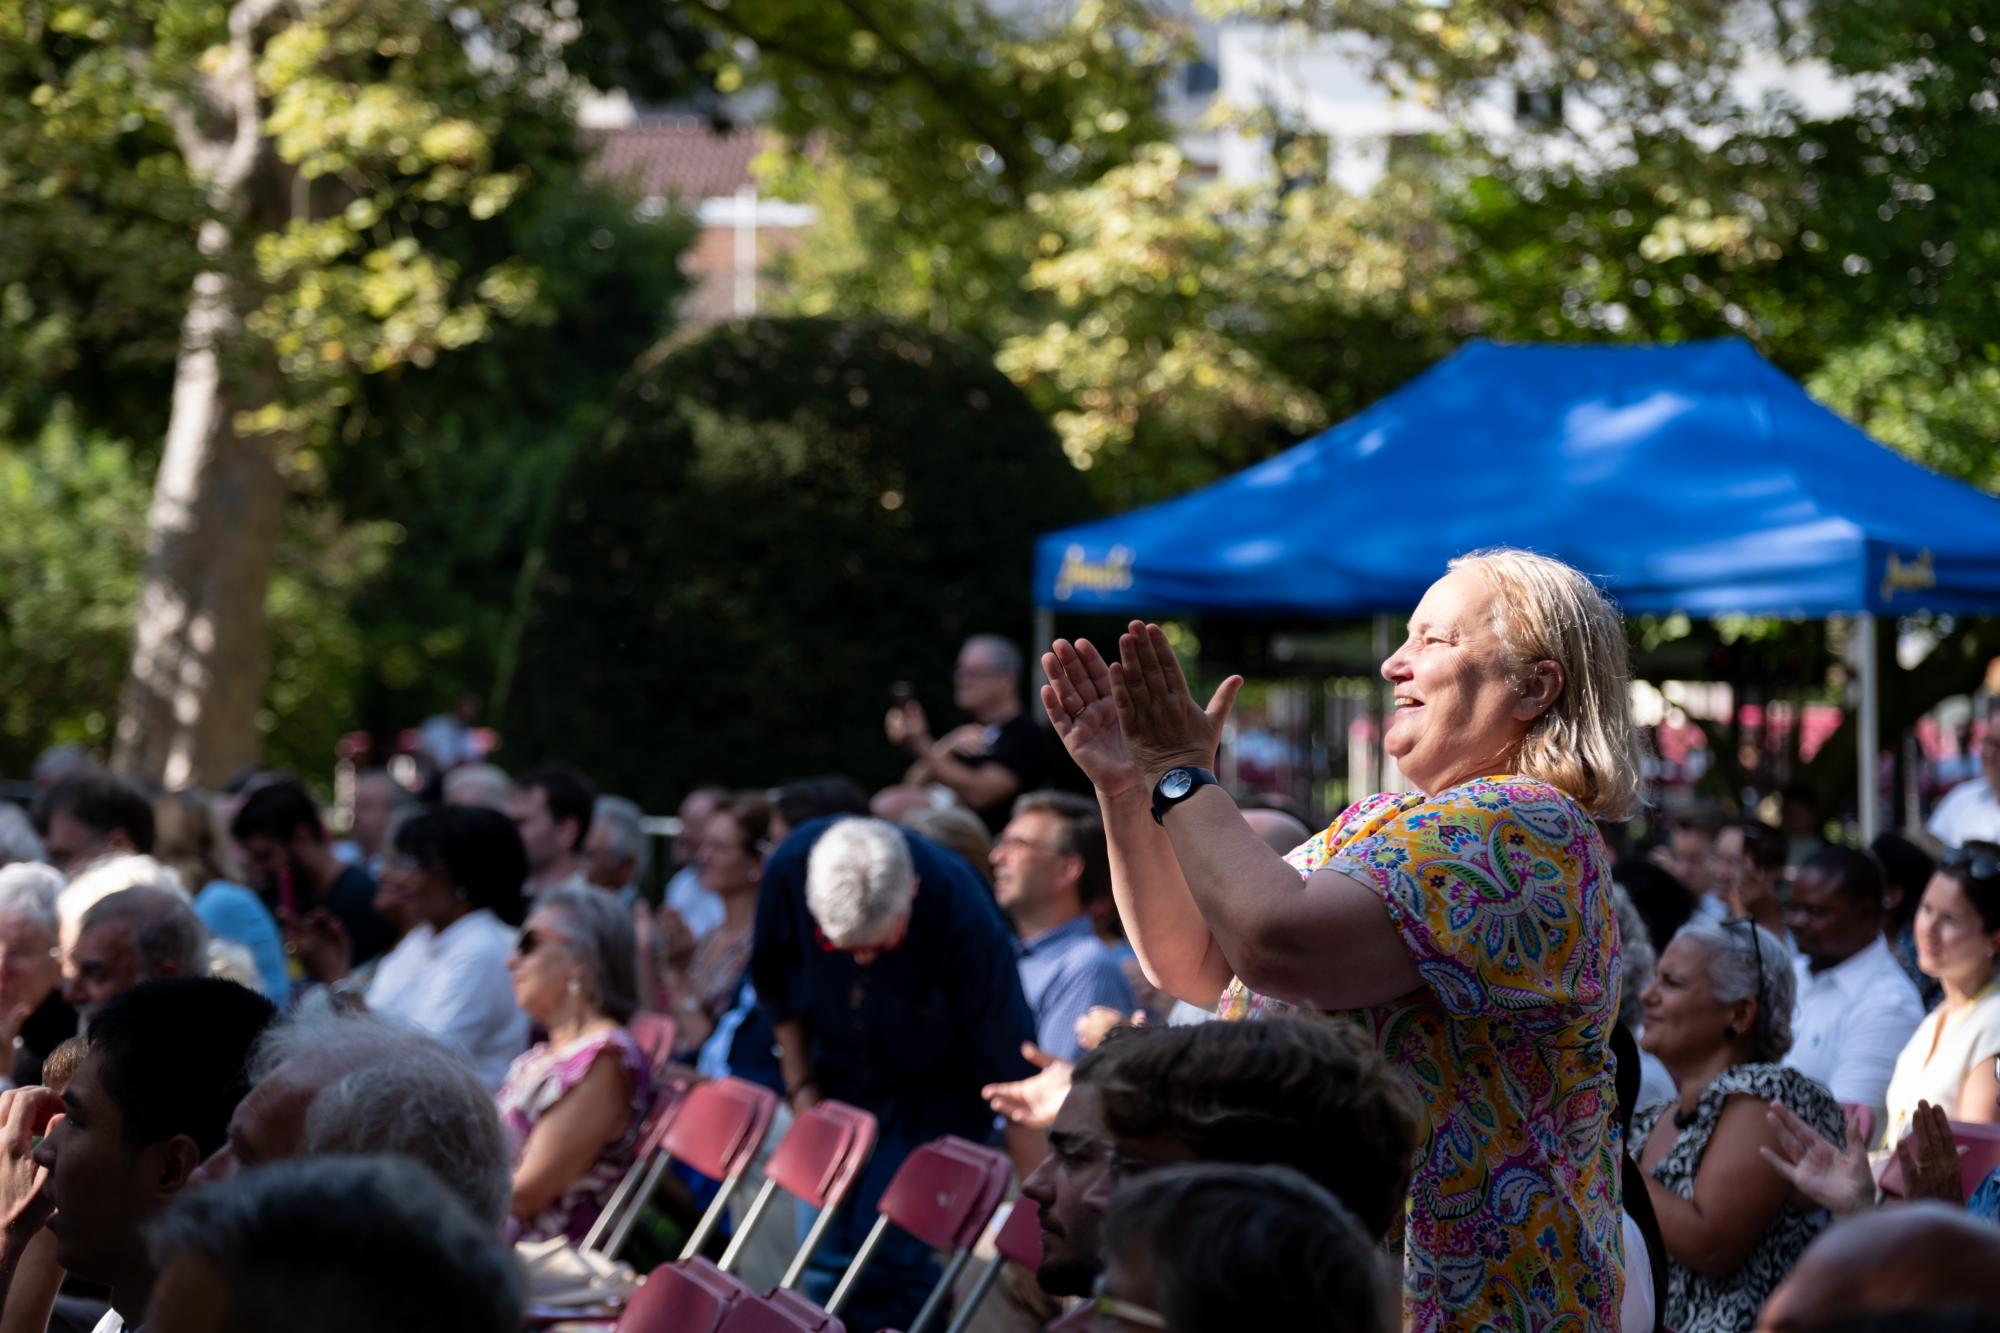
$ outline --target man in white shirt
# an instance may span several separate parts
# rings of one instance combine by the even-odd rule
[[[1798,870],[1785,918],[1797,948],[1798,987],[1792,1048],[1783,1062],[1823,1084],[1843,1104],[1870,1109],[1879,1118],[1896,1059],[1924,1016],[1917,990],[1895,960],[1882,934],[1883,871],[1871,856],[1855,849],[1834,847],[1819,851]]]
[[[1956,848],[1969,841],[2000,841],[2000,722],[1990,721],[1977,748],[1982,774],[1956,786],[1941,800],[1927,824],[1927,831],[1947,847]]]
[[[703,828],[727,792],[722,787],[700,786],[689,792],[677,811],[681,826],[673,845],[673,859],[677,868],[665,891],[664,904],[680,917],[693,941],[700,941],[723,923],[724,909],[720,898],[705,887],[693,862]]]

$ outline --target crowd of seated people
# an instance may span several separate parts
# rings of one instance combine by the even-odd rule
[[[932,740],[923,716],[901,706],[890,730],[918,762],[876,795],[833,775],[754,792],[698,787],[654,879],[643,809],[556,763],[511,776],[487,760],[444,773],[434,801],[363,773],[346,828],[297,780],[254,772],[213,793],[167,792],[73,763],[0,830],[0,1017],[14,1046],[0,1106],[0,1329],[522,1328],[531,1298],[521,1256],[583,1243],[690,1082],[739,1078],[776,1095],[761,1164],[797,1118],[835,1102],[874,1116],[875,1145],[804,1267],[798,1290],[864,1333],[911,1326],[942,1270],[928,1246],[892,1229],[845,1285],[895,1175],[922,1146],[948,1134],[1003,1150],[1040,1236],[1040,1263],[952,1289],[966,1328],[1387,1333],[1389,1329],[1609,1327],[1701,1333],[2000,1325],[2000,1162],[1961,1158],[2000,1117],[2000,845],[1881,839],[1868,851],[1826,844],[1793,791],[1783,828],[1700,810],[1663,821],[1659,848],[1615,864],[1586,813],[1615,807],[1605,774],[1581,777],[1537,749],[1535,721],[1491,706],[1493,665],[1439,666],[1459,639],[1413,640],[1384,669],[1415,704],[1400,726],[1421,792],[1362,804],[1322,829],[1204,792],[1203,748],[1230,696],[1189,712],[1165,640],[1135,625],[1112,672],[1088,645],[1058,645],[1043,702],[1098,799],[1045,790],[1015,709],[1019,656],[982,637],[959,663],[977,724]],[[1426,599],[1425,622],[1493,626],[1531,660],[1520,711],[1558,708],[1592,641],[1537,627],[1559,574],[1509,563],[1459,568]],[[1144,681],[1115,719],[1127,747],[1196,774],[1140,807],[1102,750],[1113,694]],[[1474,777],[1417,710],[1464,707],[1464,726],[1507,739],[1524,778]],[[1298,941],[1333,939],[1321,916],[1374,942],[1321,977]],[[779,1206],[760,1235],[787,1253],[815,1219]],[[708,1251],[719,1256],[755,1190],[755,1166]],[[1495,913],[1513,891],[1540,917],[1532,928]],[[653,1207],[675,1208],[685,1177],[661,1185]]]

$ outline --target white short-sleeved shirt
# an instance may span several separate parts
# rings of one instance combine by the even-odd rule
[[[1979,1064],[2000,1057],[2000,982],[1989,984],[1969,1005],[1947,1016],[1945,1004],[1933,1010],[1917,1028],[1898,1059],[1887,1093],[1887,1134],[1883,1146],[1891,1149],[1908,1131],[1919,1101],[1928,1101],[1955,1116],[1965,1076]]]
[[[1927,831],[1948,847],[1956,848],[1973,839],[2000,843],[2000,802],[1987,778],[1976,777],[1953,788],[1939,803],[1926,825]]]
[[[1651,1267],[1644,1235],[1638,1224],[1627,1211],[1623,1216],[1624,1287],[1621,1302],[1621,1327],[1624,1333],[1650,1333],[1656,1323],[1656,1298],[1653,1288]]]
[[[1782,1062],[1827,1087],[1838,1102],[1881,1109],[1898,1060],[1924,1016],[1921,997],[1879,934],[1875,941],[1839,965],[1814,973],[1805,958],[1796,959],[1797,985],[1793,1044]]]
[[[410,982],[399,989],[380,1011],[407,1022],[465,1053],[484,1082],[498,1089],[512,1061],[527,1048],[530,1022],[515,1002],[507,960],[514,947],[518,932],[482,908],[465,915],[422,943],[412,958],[418,966]]]

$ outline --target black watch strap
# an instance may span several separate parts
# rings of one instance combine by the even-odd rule
[[[1211,771],[1199,767],[1179,767],[1167,771],[1153,787],[1151,805],[1151,813],[1156,823],[1163,823],[1165,813],[1206,786],[1218,785],[1218,779]]]

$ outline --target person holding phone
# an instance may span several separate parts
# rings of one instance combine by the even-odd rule
[[[1041,729],[1024,711],[1021,695],[1022,655],[1011,641],[995,635],[975,635],[964,643],[953,672],[953,702],[973,720],[935,739],[925,712],[906,681],[892,687],[892,705],[884,721],[887,739],[909,751],[914,758],[903,780],[910,785],[938,784],[948,788],[986,823],[989,833],[997,837],[1008,822],[1013,801],[1019,794],[1039,787],[1046,770],[1046,749]]]

